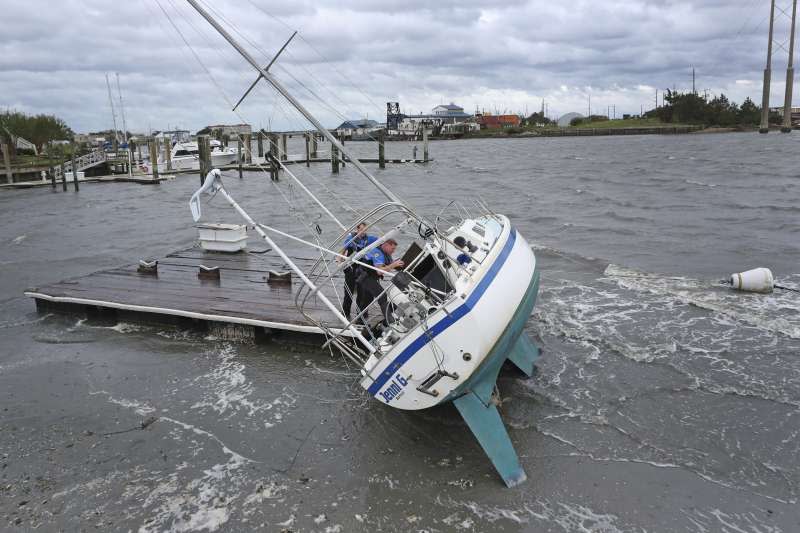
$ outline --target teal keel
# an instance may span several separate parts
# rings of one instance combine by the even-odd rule
[[[491,398],[499,372],[506,359],[510,360],[528,376],[533,375],[535,362],[540,352],[523,331],[525,325],[533,309],[538,291],[539,274],[536,270],[524,298],[506,329],[481,366],[468,381],[451,394],[454,404],[507,486],[512,487],[525,481],[527,477],[496,407]]]
[[[526,334],[522,333],[518,338],[507,358],[514,363],[519,369],[529,377],[533,376],[534,370],[534,364],[539,355],[538,347],[530,340]]]

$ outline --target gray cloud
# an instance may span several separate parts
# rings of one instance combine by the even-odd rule
[[[480,108],[514,111],[536,110],[544,98],[553,114],[586,110],[589,94],[596,110],[615,104],[618,114],[652,106],[656,88],[691,88],[691,65],[697,69],[698,89],[725,93],[738,102],[749,96],[757,101],[765,56],[767,3],[749,1],[654,1],[602,0],[577,2],[444,0],[436,3],[419,0],[369,0],[276,2],[269,0],[219,0],[209,4],[259,60],[265,63],[295,28],[301,31],[274,71],[326,124],[333,125],[343,116],[382,116],[386,100],[398,100],[406,111],[425,111],[440,103],[455,101],[470,110]],[[195,130],[208,123],[240,121],[230,110],[226,99],[235,101],[255,77],[254,71],[182,0],[138,0],[122,4],[96,1],[34,2],[6,2],[0,9],[0,106],[26,111],[59,114],[77,131],[108,128],[111,123],[104,73],[120,72],[129,127],[137,132],[176,126]],[[307,126],[264,82],[242,106],[241,118],[256,125],[283,129]],[[774,60],[773,104],[782,100],[785,53],[777,49]],[[205,66],[201,66],[161,10],[162,6]],[[775,31],[786,35],[789,22],[780,17]]]

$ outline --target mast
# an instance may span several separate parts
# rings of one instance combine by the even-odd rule
[[[348,152],[342,144],[293,96],[287,90],[272,74],[258,64],[254,58],[214,19],[200,6],[196,0],[186,0],[192,7],[211,24],[218,33],[234,47],[251,66],[255,69],[285,98],[335,147],[344,155],[348,157],[355,168],[367,179],[385,196],[391,201],[404,205],[406,204],[401,199],[376,179],[363,165],[358,159]]]
[[[120,84],[119,78],[119,74],[117,71],[116,75],[116,79],[118,91],[120,109],[122,118],[123,126],[123,135],[125,146],[127,160],[128,174],[129,177],[132,177],[131,155],[131,151],[128,143],[127,128],[124,109],[123,101]]]
[[[119,101],[120,110],[121,114],[123,129],[123,138],[125,143],[128,144],[127,129],[123,101],[120,84],[119,77],[119,73],[116,73],[116,79],[118,91]]]
[[[111,108],[113,122],[114,128],[114,137],[117,142],[119,142],[119,138],[116,119],[116,113],[114,107],[113,99],[110,84],[107,72],[105,76],[106,78],[107,86],[110,106]]]

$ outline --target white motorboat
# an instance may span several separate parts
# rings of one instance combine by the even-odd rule
[[[198,143],[193,141],[188,142],[175,142],[170,153],[170,160],[171,170],[200,170],[200,163]],[[216,140],[210,140],[211,154],[211,163],[214,168],[234,164],[238,161],[238,154],[237,150],[230,147],[224,147],[220,141]],[[159,171],[167,171],[167,166],[166,161],[162,160],[159,163]]]
[[[508,487],[523,482],[526,476],[499,415],[495,393],[497,376],[504,361],[509,360],[530,377],[539,351],[523,332],[538,293],[539,275],[533,250],[507,217],[493,212],[477,199],[470,210],[454,202],[433,218],[424,217],[381,183],[267,70],[194,0],[186,0],[258,71],[259,79],[264,78],[336,148],[351,161],[354,168],[386,197],[387,201],[345,224],[280,161],[276,161],[287,176],[296,183],[341,231],[328,243],[312,242],[266,224],[256,222],[225,190],[219,169],[208,172],[203,185],[189,201],[195,222],[202,218],[200,199],[205,194],[223,197],[266,242],[302,282],[295,294],[295,303],[309,321],[327,333],[326,347],[331,345],[359,366],[361,386],[380,402],[400,410],[423,410],[452,400]],[[349,320],[335,302],[341,289],[339,274],[343,269],[356,267],[366,273],[377,270],[386,282],[381,295],[364,304],[356,316]],[[401,270],[386,273],[365,259],[374,249],[391,240],[410,241]],[[348,257],[338,254],[342,242],[362,222],[368,222],[371,231],[381,233],[374,242]],[[321,257],[311,268],[301,269],[275,240],[284,239],[312,248]],[[325,314],[321,314],[312,302],[325,305]],[[391,304],[381,305],[384,296]],[[329,322],[332,314],[338,323]]]

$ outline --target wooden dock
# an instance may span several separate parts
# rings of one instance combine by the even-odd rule
[[[35,299],[38,311],[75,314],[109,322],[136,322],[160,325],[165,324],[211,332],[221,338],[263,340],[278,336],[318,341],[323,331],[306,320],[295,306],[294,297],[301,283],[296,277],[289,283],[268,283],[269,271],[284,272],[288,269],[277,255],[268,251],[246,251],[235,253],[208,252],[196,247],[175,252],[158,261],[158,274],[139,273],[137,264],[106,270],[27,290],[25,295]],[[312,301],[305,308],[324,323],[338,328],[338,322],[332,313],[318,302]],[[219,268],[220,280],[201,279],[197,276],[201,266]],[[316,260],[309,257],[292,257],[304,271]],[[329,286],[325,292],[335,303],[336,299]],[[343,279],[335,279],[334,283],[343,283]]]

